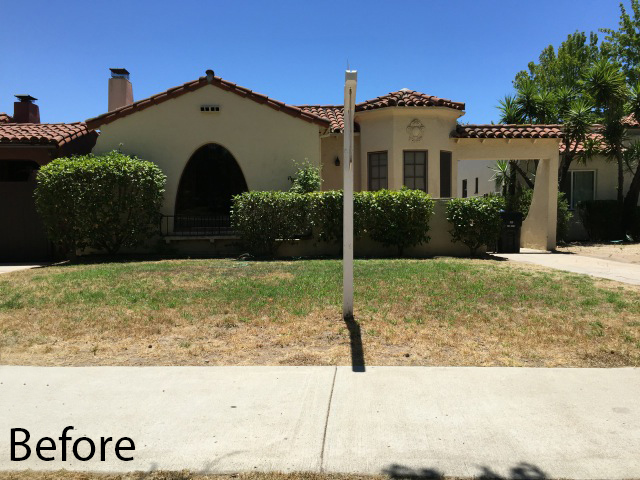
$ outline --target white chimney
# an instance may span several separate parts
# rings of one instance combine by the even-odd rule
[[[133,100],[132,84],[129,80],[129,72],[123,68],[110,68],[111,74],[111,78],[109,79],[108,96],[108,110],[109,112],[121,107],[132,104]]]

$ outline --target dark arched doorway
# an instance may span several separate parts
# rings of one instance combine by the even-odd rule
[[[232,154],[225,148],[216,144],[207,144],[197,150],[189,160],[183,172],[177,193],[175,213],[174,232],[207,235],[230,233],[230,222],[229,217],[233,196],[248,190],[244,176],[238,164]]]

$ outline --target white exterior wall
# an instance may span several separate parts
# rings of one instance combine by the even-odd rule
[[[491,169],[495,167],[496,160],[460,160],[457,164],[458,177],[457,196],[461,198],[463,190],[462,185],[463,180],[467,179],[467,192],[469,197],[474,196],[482,196],[491,193],[496,193],[495,182],[491,179],[495,173]],[[475,192],[475,181],[478,177],[478,193]]]
[[[101,132],[93,152],[97,154],[120,148],[124,153],[133,154],[157,164],[167,176],[167,183],[163,213],[167,215],[173,215],[178,186],[183,170],[193,153],[200,147],[209,143],[216,143],[228,149],[238,162],[250,190],[286,190],[291,186],[288,177],[296,170],[292,160],[299,162],[307,161],[320,166],[320,126],[307,122],[212,85],[208,85],[196,90],[101,126]],[[220,112],[208,113],[199,111],[202,104],[220,105]]]

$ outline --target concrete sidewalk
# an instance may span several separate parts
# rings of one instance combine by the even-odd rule
[[[308,471],[376,473],[389,472],[427,476],[430,472],[463,476],[492,474],[525,478],[640,478],[640,369],[564,369],[412,367],[368,367],[364,373],[355,373],[348,367],[23,367],[1,366],[0,371],[0,470],[85,470],[111,472],[160,469],[220,473],[243,471]],[[10,428],[28,428],[32,447],[43,435],[57,439],[68,424],[74,426],[73,439],[86,435],[98,443],[100,437],[132,437],[136,446],[133,462],[117,461],[110,449],[106,461],[61,461],[58,447],[55,461],[45,462],[32,458],[22,462],[10,462]]]
[[[609,260],[573,254],[553,252],[523,250],[522,253],[515,253],[511,254],[497,253],[491,254],[497,257],[519,262],[529,263],[551,268],[608,279],[629,284],[640,285],[640,265]]]

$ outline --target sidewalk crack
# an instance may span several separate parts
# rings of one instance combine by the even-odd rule
[[[324,473],[324,457],[326,442],[328,424],[331,408],[332,403],[336,377],[337,373],[337,367],[336,365],[334,372],[328,405],[325,421],[324,429],[323,433],[322,446],[320,457],[320,473]]]

